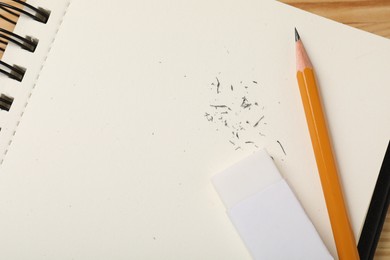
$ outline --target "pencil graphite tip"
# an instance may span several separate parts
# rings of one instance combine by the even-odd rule
[[[300,40],[300,36],[296,28],[294,28],[295,30],[295,40],[296,42]]]

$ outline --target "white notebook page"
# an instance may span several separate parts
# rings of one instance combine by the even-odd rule
[[[298,28],[317,72],[355,236],[358,239],[389,136],[390,44],[388,40],[314,16],[273,1],[164,1],[158,0],[136,1],[91,1],[73,0],[68,9],[20,123],[0,169],[0,256],[5,259],[37,258],[44,259],[249,259],[249,255],[225,212],[224,207],[210,183],[211,176],[262,147],[267,149],[284,177],[297,196],[331,253],[336,256],[334,244],[295,76],[294,27]]]

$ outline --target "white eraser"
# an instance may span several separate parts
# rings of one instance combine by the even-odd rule
[[[212,179],[212,181],[227,209],[229,209],[240,201],[262,190],[272,184],[283,179],[272,161],[272,160],[264,150],[260,150],[254,154],[244,159],[238,163],[230,167],[219,174],[216,174]]]
[[[213,177],[212,181],[227,209],[228,215],[254,259],[307,259],[326,260],[333,259],[292,191],[280,174],[268,154],[263,150],[250,156]]]

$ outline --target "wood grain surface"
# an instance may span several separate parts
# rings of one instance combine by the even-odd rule
[[[390,38],[390,0],[312,0],[282,0],[280,1],[291,5],[322,16],[372,33],[385,37]]]
[[[390,0],[376,0],[374,1],[366,0],[288,0],[282,0],[280,1],[302,9],[331,19],[375,34],[390,38]],[[380,260],[390,259],[390,212],[388,212],[385,225],[377,249],[375,259]],[[0,27],[8,30],[12,30],[14,26],[0,18]],[[2,2],[15,4],[12,0],[2,0]],[[0,9],[0,15],[6,13]],[[0,47],[5,46],[0,43]],[[5,14],[8,18],[10,15]],[[0,51],[0,59],[2,54]]]

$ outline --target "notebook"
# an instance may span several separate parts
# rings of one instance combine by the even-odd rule
[[[298,28],[317,72],[354,234],[358,240],[389,138],[390,44],[388,40],[309,14],[274,1],[228,1],[128,0],[103,1],[61,0],[56,1],[28,0],[30,4],[51,11],[46,25],[21,15],[14,32],[40,39],[33,54],[9,43],[2,61],[26,68],[22,82],[0,76],[0,94],[13,99],[8,111],[0,110],[0,211],[0,256],[4,259],[237,259],[250,259],[249,254],[226,214],[224,207],[210,181],[211,176],[263,147],[269,152],[281,174],[296,195],[330,252],[337,257],[295,76],[294,27]]]
[[[360,253],[360,259],[373,259],[375,256],[375,252],[379,241],[381,237],[381,232],[384,226],[390,202],[390,141],[386,151],[377,180],[375,187],[367,213],[365,219],[358,244],[358,249]]]

